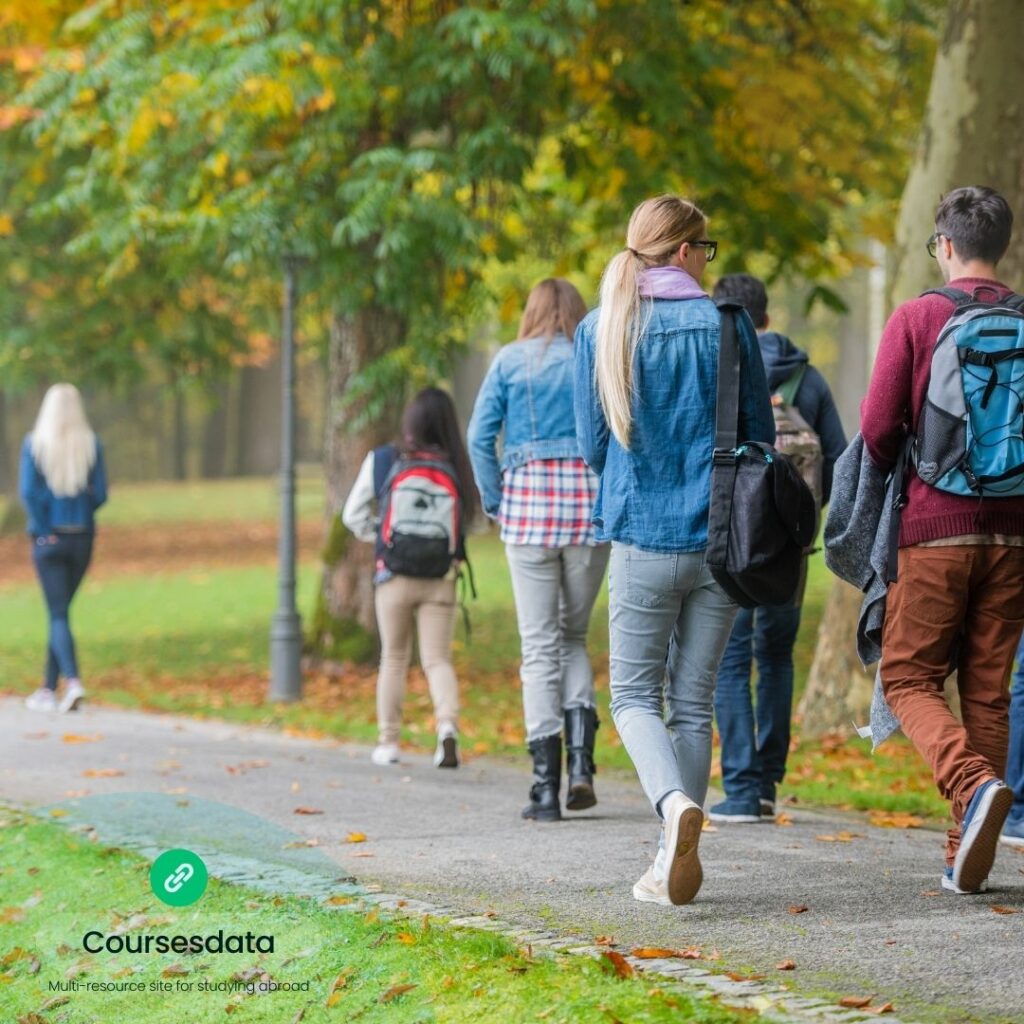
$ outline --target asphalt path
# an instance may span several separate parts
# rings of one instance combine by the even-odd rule
[[[859,818],[786,807],[791,825],[721,826],[701,837],[704,886],[691,906],[670,909],[633,901],[630,888],[654,856],[657,824],[634,779],[597,776],[598,806],[557,823],[536,825],[519,819],[529,783],[527,765],[477,758],[456,771],[437,770],[426,756],[406,755],[396,768],[371,766],[367,748],[217,722],[91,707],[70,716],[39,716],[11,697],[0,701],[0,801],[43,809],[60,805],[74,820],[94,823],[100,840],[134,845],[148,852],[180,844],[203,855],[215,875],[241,878],[262,862],[285,889],[290,858],[314,857],[323,870],[470,914],[493,912],[512,923],[590,937],[612,936],[620,946],[695,947],[721,954],[721,966],[779,977],[774,965],[786,959],[797,963],[785,979],[805,994],[872,995],[876,1004],[892,1001],[901,1020],[1024,1022],[1024,855],[1002,846],[986,894],[962,898],[941,892],[942,834],[936,831],[875,828]]]

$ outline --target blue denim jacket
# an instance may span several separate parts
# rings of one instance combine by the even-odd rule
[[[504,346],[493,360],[476,400],[468,431],[469,453],[485,513],[493,518],[499,513],[502,485],[502,471],[539,459],[578,458],[580,453],[576,438],[573,414],[573,344],[563,335],[557,335],[548,341],[543,338],[524,339]],[[501,463],[496,456],[496,441],[504,430]]]
[[[712,459],[714,444],[718,349],[720,318],[716,305],[708,298],[677,300],[655,298],[652,302],[651,317],[635,356],[633,420],[629,451],[623,448],[609,431],[595,383],[595,345],[598,310],[592,311],[577,328],[575,346],[575,407],[577,438],[584,459],[601,477],[594,515],[597,539],[624,543],[655,552],[693,552],[706,548]],[[753,325],[744,312],[738,324],[741,356],[739,439],[774,443],[775,429],[764,367]]]
[[[60,528],[91,531],[95,528],[94,513],[107,499],[107,486],[102,445],[97,437],[96,444],[96,459],[89,474],[85,489],[73,497],[58,497],[54,495],[32,455],[30,436],[26,436],[22,446],[20,460],[19,493],[28,517],[27,532],[34,537],[48,536]]]

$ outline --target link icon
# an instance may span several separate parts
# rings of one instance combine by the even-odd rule
[[[185,849],[174,849],[163,852],[154,862],[150,871],[150,884],[155,895],[163,902],[169,905],[178,907],[187,906],[197,901],[204,893],[208,880],[207,870],[201,858],[193,852]]]

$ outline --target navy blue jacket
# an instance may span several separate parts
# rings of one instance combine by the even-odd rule
[[[775,332],[768,331],[757,335],[770,391],[774,394],[803,364],[807,367],[793,403],[807,423],[819,436],[823,450],[822,495],[823,504],[829,503],[835,462],[847,447],[847,439],[829,385],[819,371],[809,363],[809,356],[785,336]]]
[[[54,494],[34,459],[31,450],[31,437],[27,436],[23,442],[20,463],[19,492],[28,517],[27,532],[34,537],[47,536],[62,528],[91,531],[95,528],[94,512],[107,501],[107,485],[102,446],[96,438],[96,459],[89,473],[84,490],[71,497],[59,497]]]

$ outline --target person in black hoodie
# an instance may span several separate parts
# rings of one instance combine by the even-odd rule
[[[774,820],[776,788],[784,776],[790,738],[794,668],[792,654],[800,621],[802,593],[794,605],[742,609],[737,617],[719,671],[715,697],[715,712],[721,740],[721,762],[725,799],[709,809],[711,821],[738,823]],[[822,451],[822,504],[829,501],[834,464],[848,443],[828,384],[820,372],[809,363],[808,355],[783,334],[769,331],[768,300],[764,282],[748,274],[723,275],[714,289],[713,299],[737,301],[746,307],[756,328],[770,391],[774,394],[791,381],[798,385],[791,402],[820,439]],[[752,705],[751,672],[754,657],[758,667],[756,714]]]

